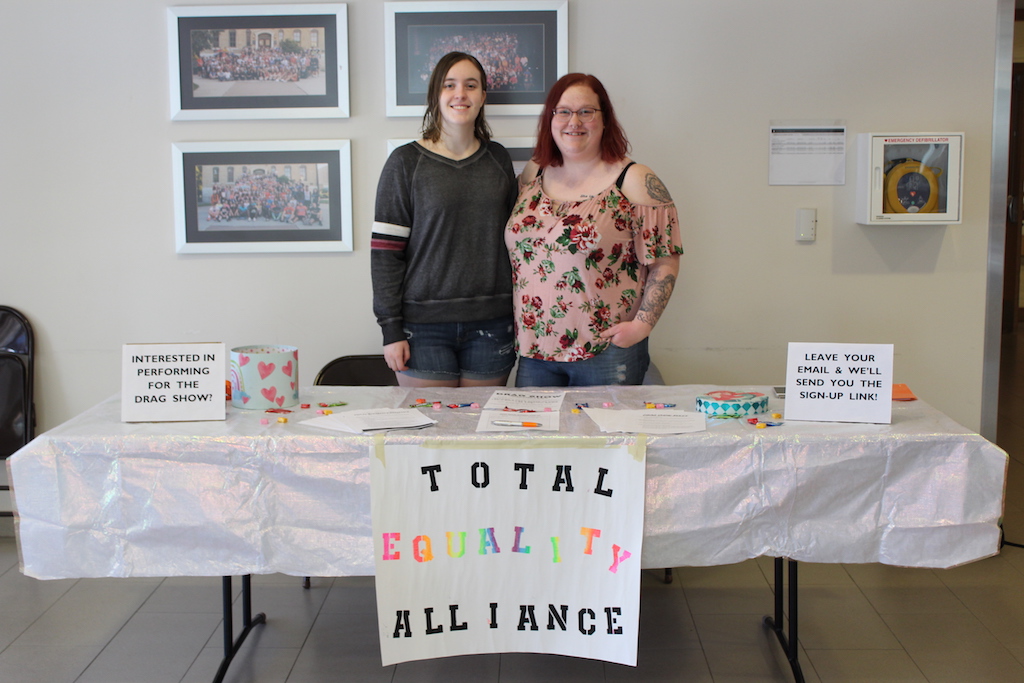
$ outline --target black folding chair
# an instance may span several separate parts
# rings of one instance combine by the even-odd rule
[[[382,354],[375,355],[350,355],[337,358],[327,363],[320,371],[314,381],[314,385],[345,386],[397,386],[398,382],[395,373],[387,365]]]
[[[5,459],[33,439],[36,425],[33,390],[34,380],[34,340],[31,326],[27,318],[16,309],[6,306],[0,306],[0,459]],[[13,516],[11,511],[0,511],[0,516]],[[0,485],[0,491],[10,491],[9,485]]]

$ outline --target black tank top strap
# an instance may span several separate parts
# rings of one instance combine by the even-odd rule
[[[627,172],[630,167],[636,163],[635,161],[631,161],[630,163],[625,166],[620,174],[617,179],[615,183],[616,188],[621,191]]]

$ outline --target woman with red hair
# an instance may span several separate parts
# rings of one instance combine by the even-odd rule
[[[676,207],[664,185],[651,169],[628,159],[629,145],[604,86],[594,75],[571,73],[558,80],[549,92],[540,119],[534,155],[520,176],[520,194],[504,233],[513,268],[513,294],[519,362],[516,386],[579,386],[617,384],[641,384],[650,363],[647,340],[672,294],[682,251]]]

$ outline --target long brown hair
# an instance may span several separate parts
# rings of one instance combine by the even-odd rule
[[[442,128],[442,121],[439,100],[441,90],[448,72],[454,65],[462,61],[470,61],[479,72],[481,77],[481,87],[486,94],[487,88],[487,75],[477,57],[461,52],[450,52],[442,57],[434,68],[429,81],[426,106],[422,126],[422,135],[424,139],[436,142],[440,139]],[[491,139],[491,131],[486,121],[482,105],[474,124],[474,136],[484,144]]]
[[[563,162],[562,154],[555,143],[551,133],[551,124],[553,117],[553,112],[565,91],[576,85],[588,87],[598,96],[600,113],[603,118],[604,126],[601,142],[602,161],[613,163],[625,157],[631,148],[621,126],[618,122],[609,96],[601,81],[591,74],[569,73],[559,79],[551,88],[545,101],[538,126],[537,141],[532,159],[542,168],[550,166],[560,167]]]

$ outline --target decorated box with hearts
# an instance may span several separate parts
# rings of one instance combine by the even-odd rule
[[[298,367],[298,349],[292,346],[251,345],[232,348],[230,362],[230,378],[232,389],[232,405],[237,408],[263,410],[288,407],[299,402]]]

